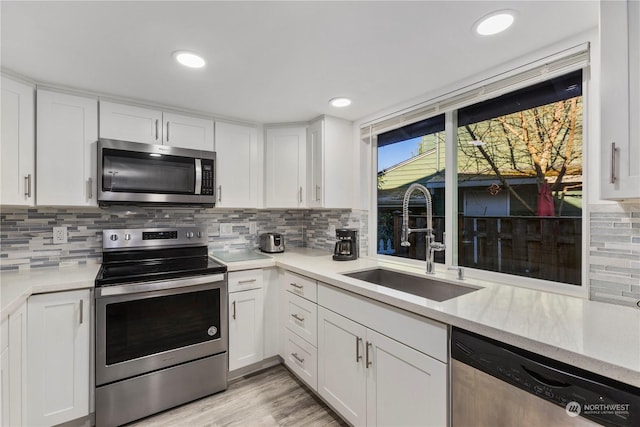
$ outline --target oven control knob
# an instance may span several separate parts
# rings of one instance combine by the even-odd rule
[[[128,233],[127,232],[124,236],[124,239],[127,241],[131,240],[131,235]]]
[[[202,238],[203,237],[203,233],[201,232],[197,232],[197,236],[198,238]]]
[[[186,235],[187,238],[191,238],[194,237],[194,233],[192,232],[187,232]]]
[[[110,236],[110,240],[113,241],[117,241],[118,239],[118,235],[116,234],[111,234]]]

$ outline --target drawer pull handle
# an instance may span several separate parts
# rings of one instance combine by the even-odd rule
[[[242,280],[237,283],[239,284],[244,284],[253,283],[257,281],[257,279],[250,279],[246,280]]]
[[[615,184],[617,179],[616,174],[616,154],[617,150],[615,142],[611,142],[611,169],[610,182],[611,184]]]
[[[236,317],[236,301],[233,301],[232,306],[233,304],[233,314],[232,316],[235,321]]]
[[[84,320],[83,317],[83,300],[82,298],[79,302],[79,324],[82,325]]]
[[[362,341],[362,338],[358,337],[356,337],[356,363],[360,363],[358,362],[362,359],[362,355],[360,353],[360,345]]]
[[[289,284],[295,288],[299,289],[303,289],[305,287],[302,285],[298,285],[297,283],[293,283],[293,282]]]
[[[370,356],[370,349],[372,349],[372,343],[367,341],[366,346],[366,368],[370,368],[368,367],[372,365],[372,362]]]
[[[297,353],[291,353],[291,356],[299,362],[299,363],[304,364],[304,358],[300,358]]]
[[[28,174],[25,178],[25,196],[29,198],[32,196],[31,183],[32,179],[31,178],[31,174]]]
[[[303,317],[301,317],[296,314],[293,314],[290,316],[297,320],[301,322],[304,322],[305,318]]]

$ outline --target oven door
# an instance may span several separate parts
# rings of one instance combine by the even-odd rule
[[[227,351],[228,345],[227,298],[226,274],[219,274],[182,279],[96,288],[96,385],[101,385]]]

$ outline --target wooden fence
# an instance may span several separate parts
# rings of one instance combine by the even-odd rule
[[[458,264],[462,266],[573,284],[581,284],[582,235],[582,219],[578,217],[472,217],[460,215],[458,221]],[[426,260],[424,232],[410,235],[411,246],[407,249],[400,246],[402,215],[394,215],[394,230],[393,245],[397,256]],[[443,240],[444,217],[433,217],[433,227],[437,242]],[[409,222],[411,228],[421,228],[426,226],[426,215],[410,215]],[[444,262],[444,252],[435,252],[435,262]]]

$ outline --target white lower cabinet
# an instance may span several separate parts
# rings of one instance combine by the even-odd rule
[[[290,330],[285,329],[285,344],[284,363],[290,369],[313,390],[317,390],[317,348],[306,341]]]
[[[364,358],[366,331],[365,327],[320,306],[318,313],[318,393],[337,411],[349,422],[354,425],[366,425],[366,406],[367,402],[366,387],[366,362]]]
[[[229,311],[230,315],[229,324],[229,370],[232,371],[263,360],[263,293],[262,289],[254,289],[229,294]]]
[[[90,290],[75,291],[41,294],[32,296],[28,299],[27,348],[26,415],[24,425],[35,426],[44,426],[57,425],[89,415],[90,385]]]
[[[369,364],[367,371],[367,426],[389,426],[393,425],[414,426],[447,426],[447,365],[390,338],[371,330],[367,330],[367,340]]]
[[[447,426],[447,367],[446,363],[370,328],[371,324],[393,325],[393,330],[402,331],[398,335],[415,333],[414,341],[422,341],[433,335],[438,342],[429,344],[438,347],[437,358],[446,353],[446,326],[429,321],[422,325],[419,319],[385,307],[381,304],[368,302],[363,299],[334,290],[320,283],[318,290],[318,393],[352,425],[383,426],[397,425],[410,426]],[[349,307],[339,314],[321,305],[326,304],[332,308]],[[396,336],[392,331],[381,331],[390,336]],[[433,329],[424,335],[422,328]],[[341,314],[349,315],[359,321],[349,319]]]
[[[261,269],[230,272],[228,276],[229,288],[229,371],[231,371],[262,361],[264,357],[264,314],[263,273]]]
[[[27,312],[26,303],[10,314],[2,323],[2,342],[0,360],[1,358],[1,408],[0,421],[2,426],[16,426],[25,425],[23,407],[25,402],[24,395],[24,385],[26,370],[26,336]]]
[[[284,344],[281,355],[286,366],[313,390],[317,390],[317,306],[316,301],[317,282],[310,278],[287,271],[282,274],[282,298],[281,317]]]

